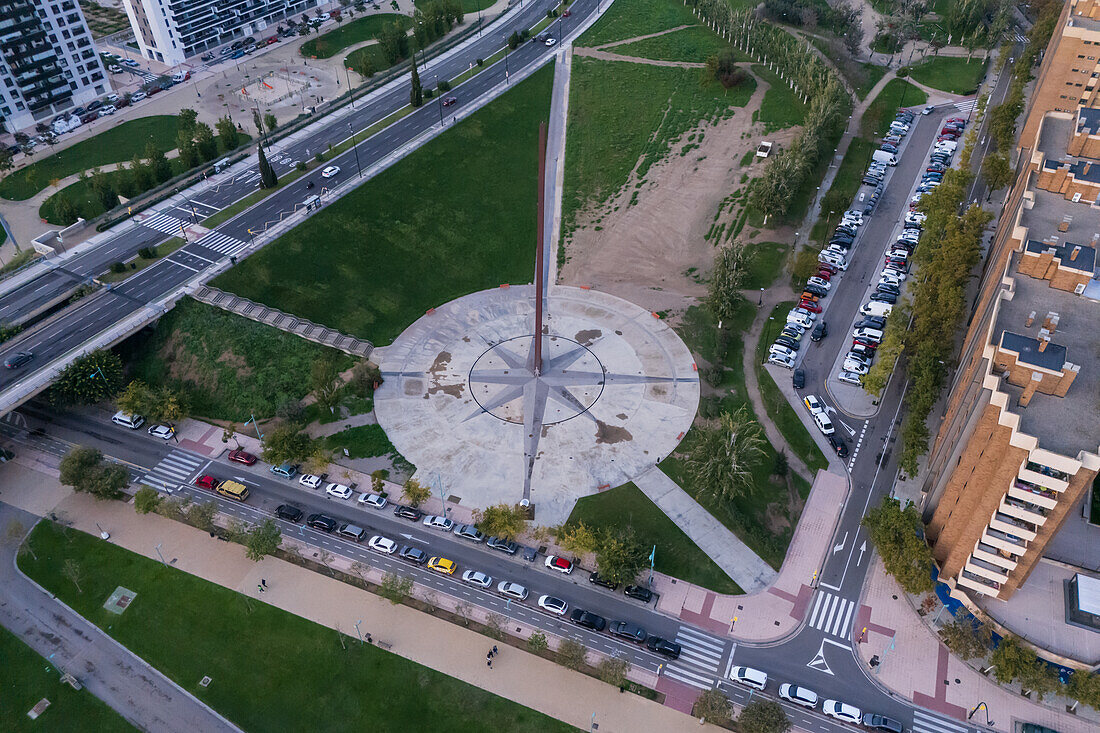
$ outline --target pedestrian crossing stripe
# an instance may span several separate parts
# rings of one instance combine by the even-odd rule
[[[973,99],[958,102],[953,105],[961,112],[969,112],[976,108],[977,104],[977,100]]]
[[[180,218],[161,213],[157,214],[139,221],[140,225],[160,232],[174,234],[179,233],[180,229],[184,222]]]
[[[665,665],[662,674],[686,684],[699,689],[711,689],[714,685],[714,681],[712,677],[710,678],[700,675],[677,666],[673,662]]]
[[[235,255],[247,247],[247,243],[230,235],[221,232],[213,231],[198,240],[197,244],[219,254],[227,256],[231,256]]]
[[[811,613],[809,625],[830,635],[843,639],[849,639],[851,635],[851,622],[855,606],[854,602],[824,591],[819,591],[815,600]]]
[[[173,451],[163,458],[154,468],[147,472],[141,480],[141,483],[157,488],[163,488],[185,483],[196,473],[206,460],[201,457],[178,451]]]
[[[913,729],[914,733],[969,733],[970,728],[963,724],[952,721],[945,720],[927,713],[917,708],[914,712],[914,718]]]

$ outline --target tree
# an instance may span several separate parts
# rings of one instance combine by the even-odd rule
[[[408,55],[408,39],[405,28],[400,22],[386,23],[379,32],[377,36],[379,48],[390,67]]]
[[[1065,693],[1070,697],[1095,709],[1100,710],[1100,674],[1081,670],[1074,670],[1067,681]]]
[[[588,649],[583,643],[570,639],[564,639],[559,645],[557,651],[557,660],[561,665],[574,670],[580,669],[586,664]]]
[[[582,556],[595,552],[599,545],[597,534],[582,521],[562,528],[557,537],[558,543],[563,549],[577,556]]]
[[[171,166],[164,153],[156,144],[150,141],[146,146],[144,155],[154,180],[158,183],[162,183],[170,179],[173,175]]]
[[[692,715],[699,718],[708,723],[721,726],[731,722],[731,712],[729,700],[721,690],[715,688],[705,690],[697,697],[692,710]]]
[[[976,658],[984,658],[990,649],[992,634],[988,626],[980,623],[976,627],[974,622],[954,620],[939,629],[939,635],[950,651],[964,660]]]
[[[415,59],[414,57],[412,65],[411,78],[410,101],[411,105],[415,108],[420,107],[423,103],[423,92]]]
[[[76,222],[79,217],[79,213],[70,198],[64,194],[57,194],[54,200],[54,205],[53,210],[54,220],[58,223],[67,226]]]
[[[245,542],[246,550],[246,556],[250,559],[258,562],[268,555],[274,554],[281,544],[281,531],[272,519],[267,519],[261,524],[253,528],[248,534]]]
[[[94,404],[114,396],[122,386],[123,377],[121,360],[113,352],[105,350],[98,350],[78,358],[62,371],[51,387],[50,398],[55,404],[68,405]]]
[[[631,667],[630,663],[625,659],[614,657],[609,657],[601,660],[596,666],[596,672],[598,677],[606,683],[622,688],[627,680],[627,675]]]
[[[89,184],[93,192],[105,211],[109,211],[117,206],[119,202],[118,194],[115,189],[113,184],[111,178],[97,167],[92,170],[92,174],[89,178]]]
[[[882,559],[887,572],[892,575],[906,592],[916,594],[934,591],[934,583],[931,576],[932,553],[923,536],[923,526],[920,514],[916,507],[910,503],[903,509],[898,499],[886,496],[880,505],[870,510],[860,523],[867,528],[872,542]]]
[[[370,58],[364,54],[355,57],[352,69],[358,74],[364,78],[371,78],[375,72],[374,66]]]
[[[989,190],[987,201],[991,199],[992,192],[1006,186],[1012,181],[1013,171],[1007,157],[1000,153],[994,153],[986,156],[982,163],[981,174]]]
[[[1008,684],[1015,680],[1019,682],[1023,689],[1035,692],[1041,701],[1044,695],[1057,689],[1060,683],[1057,673],[1048,665],[1040,660],[1032,649],[1024,646],[1020,639],[1014,635],[1009,635],[1001,640],[990,657],[990,663],[995,666],[994,677],[1002,684]]]
[[[70,558],[65,560],[62,567],[62,573],[66,578],[72,582],[77,589],[79,594],[83,592],[79,585],[82,578],[82,569],[79,564],[75,559]]]
[[[185,134],[189,137],[194,134],[196,129],[197,117],[197,112],[190,108],[182,108],[177,114],[177,128],[179,132]]]
[[[501,503],[489,507],[484,510],[475,511],[474,518],[476,526],[487,535],[500,537],[507,540],[512,540],[522,532],[525,526],[527,515],[523,507]]]
[[[701,429],[699,437],[688,454],[686,465],[698,486],[706,493],[719,500],[728,501],[753,490],[754,486],[752,467],[764,453],[764,442],[760,427],[743,406],[733,413],[725,412],[719,416],[719,426]]]
[[[313,443],[309,436],[300,432],[294,425],[281,425],[268,431],[264,438],[262,456],[264,461],[273,465],[278,465],[284,463],[297,463],[306,459],[312,451]]]
[[[150,405],[154,402],[153,390],[141,380],[133,380],[127,386],[117,401],[119,409],[130,414],[143,415],[148,415]]]
[[[0,172],[6,172],[12,169],[14,165],[12,158],[12,154],[6,148],[0,149]]]
[[[218,138],[223,151],[228,152],[237,148],[239,144],[239,135],[235,126],[230,117],[227,115],[218,119],[215,126],[218,134]]]
[[[178,422],[184,418],[187,412],[183,396],[169,387],[153,389],[140,380],[134,380],[128,385],[118,400],[118,407],[127,413],[142,415],[154,422]]]
[[[545,633],[536,629],[528,638],[526,644],[529,651],[537,654],[544,651],[549,647]]]
[[[135,511],[141,514],[147,514],[151,512],[155,512],[162,499],[158,492],[148,487],[143,487],[134,494],[134,503]]]
[[[278,182],[277,175],[267,159],[264,149],[262,145],[258,145],[258,164],[260,176],[260,184],[262,188],[269,189],[274,189]]]
[[[188,170],[199,164],[200,160],[200,155],[196,144],[192,137],[192,133],[188,133],[181,130],[177,136],[177,149],[179,154],[178,158],[183,169]]]
[[[727,90],[743,83],[749,78],[747,73],[738,66],[739,59],[736,52],[732,49],[727,49],[718,54],[711,55],[706,61],[707,76],[718,82]]]
[[[75,491],[90,493],[98,499],[112,499],[117,497],[121,491],[129,482],[129,472],[123,467],[116,464],[104,464],[102,455],[97,449],[76,446],[63,457],[59,465],[59,481],[64,485],[72,486]]]
[[[413,582],[411,578],[399,576],[393,573],[386,573],[379,587],[378,594],[387,599],[394,605],[398,605],[407,599],[412,590]]]
[[[737,720],[738,727],[741,733],[786,733],[791,729],[792,725],[784,710],[776,701],[756,698],[744,707]]]
[[[257,136],[262,137],[264,133],[263,121],[260,113],[257,108],[253,108],[253,121],[255,126],[257,130]]]
[[[632,529],[622,529],[616,532],[608,531],[603,533],[596,551],[596,560],[600,575],[605,580],[615,583],[633,583],[639,573],[645,565],[648,555],[645,549],[638,541]]]
[[[274,132],[278,126],[278,121],[276,117],[273,113],[267,112],[264,116],[264,125],[269,133]]]
[[[312,362],[310,377],[310,387],[315,396],[317,403],[323,408],[333,412],[340,402],[340,389],[341,385],[338,365],[335,359],[329,355]]]
[[[202,160],[207,161],[214,159],[218,154],[218,144],[213,131],[210,126],[202,122],[197,122],[195,129],[194,138],[198,152]]]
[[[206,531],[213,531],[214,527],[213,519],[217,513],[217,503],[212,500],[204,503],[194,503],[188,506],[186,512],[186,520],[191,524],[196,527]]]
[[[417,507],[431,496],[431,487],[421,485],[417,480],[410,478],[405,484],[402,491],[403,496],[413,507]]]
[[[721,247],[716,255],[709,285],[709,302],[711,310],[718,319],[729,321],[733,320],[738,307],[743,301],[740,291],[746,276],[747,257],[744,243],[740,240],[736,240],[725,247]]]

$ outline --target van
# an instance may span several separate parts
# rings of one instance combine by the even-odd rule
[[[358,542],[362,541],[366,534],[366,530],[354,524],[341,524],[337,531],[337,534],[345,538]]]
[[[130,414],[123,411],[117,411],[112,418],[112,422],[121,426],[134,430],[140,428],[144,422],[144,417],[134,414]]]
[[[855,329],[853,333],[853,337],[856,338],[878,342],[881,342],[883,338],[883,330],[867,327],[861,327]]]
[[[226,480],[217,485],[215,492],[221,496],[243,502],[248,498],[249,494],[248,488],[239,482],[231,480]]]
[[[761,690],[765,689],[768,678],[767,674],[759,670],[753,668],[742,666],[736,666],[730,669],[729,675],[731,679],[739,683],[757,690]]]
[[[872,158],[875,162],[882,163],[891,166],[896,166],[898,162],[897,158],[894,154],[881,150],[877,150],[873,152]]]
[[[892,309],[892,305],[877,301],[871,301],[860,306],[860,314],[867,316],[873,316],[884,317],[888,315]]]

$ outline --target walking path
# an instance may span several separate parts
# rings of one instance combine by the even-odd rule
[[[138,729],[156,731],[239,731],[236,727],[132,653],[18,571],[14,563],[19,542],[8,541],[0,544],[0,586],[4,590],[0,605],[0,623],[60,671],[72,674],[92,694],[104,701]],[[28,532],[39,517],[4,503],[0,503],[0,522],[7,532],[16,522]],[[15,467],[5,466],[6,478],[12,478]],[[24,478],[35,479],[35,472],[25,471]]]
[[[579,56],[588,57],[603,60],[618,61],[663,67],[667,67],[691,69],[700,69],[706,67],[706,63],[671,61],[658,60],[619,54],[597,50],[593,48],[578,47],[573,50]]]

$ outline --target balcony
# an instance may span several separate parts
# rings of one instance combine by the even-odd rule
[[[1003,497],[999,510],[1007,515],[1037,526],[1042,526],[1045,522],[1050,511],[1029,502],[1009,497]]]
[[[991,527],[987,528],[981,540],[982,542],[998,549],[1003,550],[1017,556],[1021,556],[1027,551],[1027,542],[1014,535],[996,529]]]
[[[1009,489],[1008,496],[1040,506],[1046,509],[1052,509],[1056,507],[1060,496],[1057,492],[1028,483],[1018,479]]]
[[[1010,534],[1028,541],[1033,541],[1036,537],[1035,527],[1029,523],[1012,517],[998,510],[994,515],[990,522],[989,527],[996,530]]]
[[[1000,584],[994,581],[983,578],[964,569],[957,578],[957,584],[961,587],[968,589],[993,598],[997,598],[999,594]]]
[[[1019,478],[1035,485],[1060,492],[1064,492],[1068,487],[1069,476],[1063,473],[1036,463],[1028,461],[1021,468],[1018,474]]]
[[[967,561],[965,566],[965,570],[999,585],[1007,581],[1008,577],[1008,571],[1003,568],[972,555]]]
[[[973,553],[973,557],[981,559],[987,562],[998,566],[1010,571],[1015,569],[1017,565],[1018,555],[997,548],[982,542],[978,542]]]

